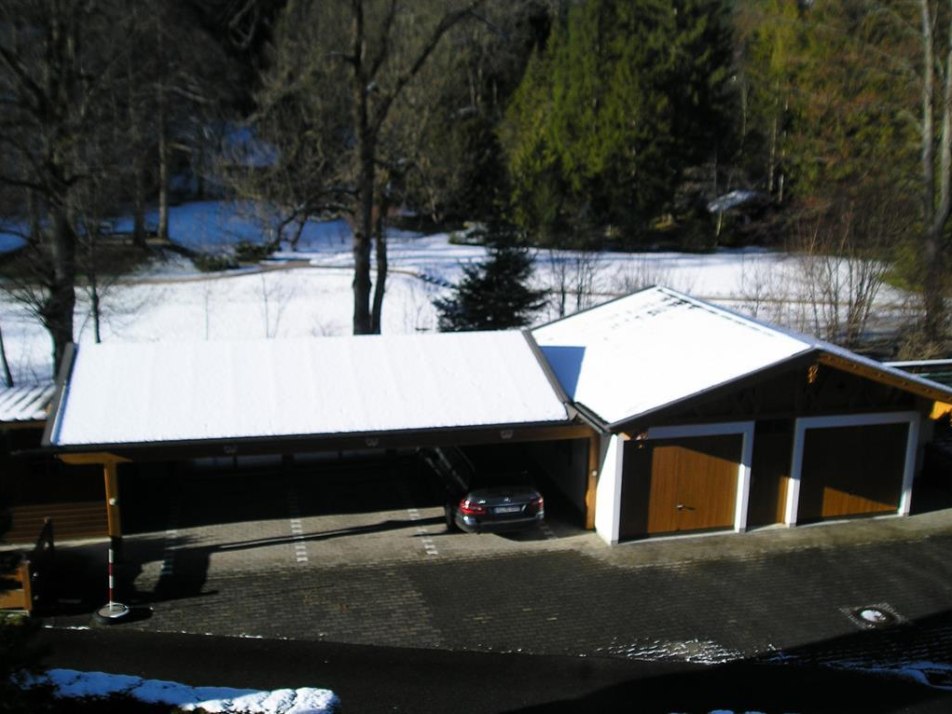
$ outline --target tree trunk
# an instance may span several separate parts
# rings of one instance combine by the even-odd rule
[[[353,100],[357,147],[356,201],[353,230],[353,246],[354,268],[353,290],[354,294],[353,335],[370,334],[372,330],[370,303],[371,282],[370,271],[370,260],[372,233],[373,192],[375,176],[375,137],[371,128],[368,92],[370,78],[365,74],[366,42],[362,0],[355,0],[352,4],[353,19],[351,31],[353,73],[351,89]]]
[[[159,240],[167,242],[169,238],[169,198],[168,193],[169,181],[166,94],[164,85],[160,81],[157,86],[158,142],[158,203],[158,226],[157,231]]]
[[[57,208],[53,220],[51,240],[51,258],[53,273],[49,295],[42,309],[42,319],[53,340],[53,360],[54,377],[67,348],[73,342],[73,318],[76,298],[74,289],[76,276],[75,239],[71,226],[63,208]]]
[[[370,257],[373,232],[373,191],[375,176],[374,155],[371,138],[361,140],[357,203],[357,214],[355,218],[353,252],[355,266],[353,283],[354,299],[353,334],[373,334],[370,303],[371,285]]]
[[[134,212],[133,241],[136,246],[143,250],[147,249],[145,218],[145,191],[143,169],[141,161],[136,161],[136,169],[134,177]]]
[[[941,119],[938,138],[935,134],[935,92],[934,73],[937,62],[933,25],[934,19],[929,0],[921,0],[923,56],[922,123],[922,184],[924,231],[922,240],[923,282],[924,329],[926,338],[937,343],[943,338],[946,316],[944,289],[944,262],[943,237],[952,207],[952,74],[952,44],[948,48],[948,53],[939,69],[946,75],[942,91]],[[935,145],[937,137],[939,141],[939,166],[936,168]],[[950,21],[948,40],[952,43],[952,21]]]
[[[142,249],[146,249],[145,205],[146,195],[144,170],[145,168],[142,153],[143,140],[142,136],[141,115],[135,95],[136,84],[133,79],[135,74],[132,65],[132,54],[127,59],[126,73],[128,85],[126,89],[128,106],[127,110],[130,136],[130,144],[135,154],[133,161],[133,222],[133,244]]]
[[[2,334],[2,330],[0,330],[0,361],[2,365],[4,373],[4,380],[5,386],[9,388],[14,386],[14,383],[7,358]]]
[[[385,232],[386,226],[386,216],[390,206],[385,195],[380,200],[376,216],[374,234],[374,243],[376,263],[376,278],[374,289],[371,330],[375,334],[380,334],[382,330],[382,309],[388,272],[388,262],[386,238]]]

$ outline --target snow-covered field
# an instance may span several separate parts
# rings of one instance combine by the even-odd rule
[[[353,320],[351,232],[344,220],[308,223],[295,250],[284,250],[259,265],[215,273],[201,273],[187,260],[170,252],[167,260],[157,261],[107,289],[102,300],[103,341],[170,341],[275,338],[350,334]],[[559,293],[565,293],[562,310],[567,314],[649,285],[664,285],[772,322],[811,332],[814,325],[801,261],[787,254],[758,250],[724,250],[708,254],[669,253],[580,253],[540,250],[535,253],[535,284],[550,291],[550,302],[537,316],[538,324],[559,316]],[[407,333],[436,330],[437,316],[431,302],[460,277],[462,265],[485,258],[483,247],[453,243],[449,234],[424,235],[393,230],[388,239],[391,273],[387,281],[382,323],[383,333]],[[260,242],[267,228],[252,212],[227,203],[197,202],[172,208],[169,229],[174,242],[208,252],[226,250],[239,241]],[[52,374],[50,339],[36,319],[6,293],[0,295],[0,324],[10,365],[18,382],[45,380]],[[76,313],[76,341],[93,340],[88,294],[81,293]],[[885,287],[877,298],[882,314],[901,311],[909,298]],[[13,248],[18,239],[0,233],[0,250]],[[128,229],[122,220],[116,227]]]

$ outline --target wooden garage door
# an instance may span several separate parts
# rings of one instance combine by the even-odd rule
[[[901,494],[908,429],[907,423],[827,428],[812,428],[805,431],[798,514],[797,522],[898,511]]]
[[[620,537],[630,538],[648,535],[729,528],[734,525],[738,475],[742,449],[742,435],[726,435],[658,440],[626,447]]]

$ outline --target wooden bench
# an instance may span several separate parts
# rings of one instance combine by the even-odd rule
[[[9,553],[0,555],[0,610],[16,610],[32,614],[33,606],[33,599],[31,579],[32,575],[30,561],[18,553]]]
[[[52,519],[46,519],[35,547],[28,553],[17,551],[7,551],[0,554],[0,610],[17,611],[32,614],[37,604],[43,598],[45,582],[50,581],[55,551]]]

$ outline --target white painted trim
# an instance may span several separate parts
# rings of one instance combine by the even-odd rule
[[[738,466],[734,526],[736,532],[746,531],[749,502],[755,422],[751,421],[743,422],[728,422],[705,424],[658,427],[650,428],[646,433],[645,439],[672,439],[740,434],[742,438],[741,458]]]
[[[809,429],[847,427],[907,423],[908,429],[901,498],[897,514],[908,515],[910,507],[912,483],[915,472],[916,458],[921,417],[917,411],[841,415],[798,418],[795,422],[790,479],[787,491],[787,500],[785,510],[785,523],[789,526],[795,526],[797,521],[805,439],[805,433]]]
[[[624,454],[624,446],[627,439],[619,435],[612,435],[608,441],[601,464],[601,469],[596,488],[596,503],[600,505],[596,510],[596,533],[602,540],[611,545],[618,544],[620,537],[620,532]],[[601,505],[608,504],[606,508]]]
[[[915,413],[909,424],[909,431],[905,459],[902,489],[898,514],[905,517],[910,514],[913,482],[915,476],[921,426],[921,414]]]

